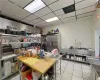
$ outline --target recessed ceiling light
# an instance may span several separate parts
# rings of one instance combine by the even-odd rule
[[[35,0],[32,2],[24,8],[26,10],[31,13],[33,13],[46,6],[41,0]]]
[[[44,21],[49,22],[55,21],[60,19],[58,17],[54,17],[46,20]]]

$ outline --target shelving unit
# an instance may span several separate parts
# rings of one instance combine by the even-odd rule
[[[3,68],[2,68],[2,62],[9,61],[9,60],[12,60],[18,56],[20,56],[16,54],[14,54],[13,50],[12,52],[3,52],[3,49],[6,49],[6,48],[2,48],[2,46],[10,44],[11,46],[12,44],[20,44],[21,45],[21,47],[18,46],[17,48],[12,48],[14,50],[15,49],[25,48],[25,49],[32,46],[22,46],[23,44],[33,44],[32,47],[34,44],[41,44],[41,41],[40,38],[36,37],[36,38],[30,36],[23,36],[23,35],[12,35],[12,34],[5,34],[3,33],[3,34],[0,34],[0,80],[6,80],[6,78],[12,76],[13,74],[16,74],[19,70],[16,70],[17,71],[11,72],[10,74],[7,75],[4,75],[3,71],[4,72]],[[16,39],[17,40],[16,38],[21,38],[24,37],[31,40],[29,42],[21,42],[19,41],[17,42],[17,41],[14,41]],[[5,38],[8,39],[9,41],[4,43],[4,42],[2,42],[3,38]],[[12,40],[11,42],[10,40]],[[9,40],[9,39],[11,39]],[[15,39],[14,39],[15,38]],[[13,41],[14,41],[14,42]],[[20,55],[21,55],[21,54]],[[4,66],[4,65],[3,65]],[[2,72],[2,73],[1,73]]]
[[[3,46],[8,45],[9,45],[8,41],[7,43],[2,43],[3,38],[1,37],[3,37],[7,38],[7,37],[11,39],[11,36],[13,40],[13,37],[19,37],[17,35],[5,34],[0,34],[0,40],[1,38],[0,45],[0,65],[1,63],[0,68],[0,72],[1,72],[0,76],[0,80],[4,80],[8,77],[18,72],[18,70],[15,71],[10,73],[11,74],[5,75],[4,74],[4,70],[2,66],[4,66],[4,63],[2,62],[9,60],[13,60],[13,57],[14,59],[17,55],[12,52],[14,51],[8,52],[9,51],[3,52],[3,49],[9,48],[7,47],[3,48]],[[10,39],[8,39],[8,40],[9,40]]]

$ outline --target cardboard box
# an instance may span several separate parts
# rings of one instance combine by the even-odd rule
[[[21,72],[22,80],[24,80],[26,77],[27,76],[31,73],[32,73],[32,70],[30,69],[24,72]]]

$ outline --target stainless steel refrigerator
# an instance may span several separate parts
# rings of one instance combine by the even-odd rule
[[[55,34],[49,35],[46,36],[46,41],[47,51],[52,51],[54,49],[58,49],[60,52],[61,46],[61,39],[60,32],[59,34]]]

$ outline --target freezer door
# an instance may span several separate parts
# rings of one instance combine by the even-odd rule
[[[46,40],[47,50],[50,51],[56,48],[58,49],[58,36],[56,35],[51,36],[53,35],[49,36],[47,36]]]

